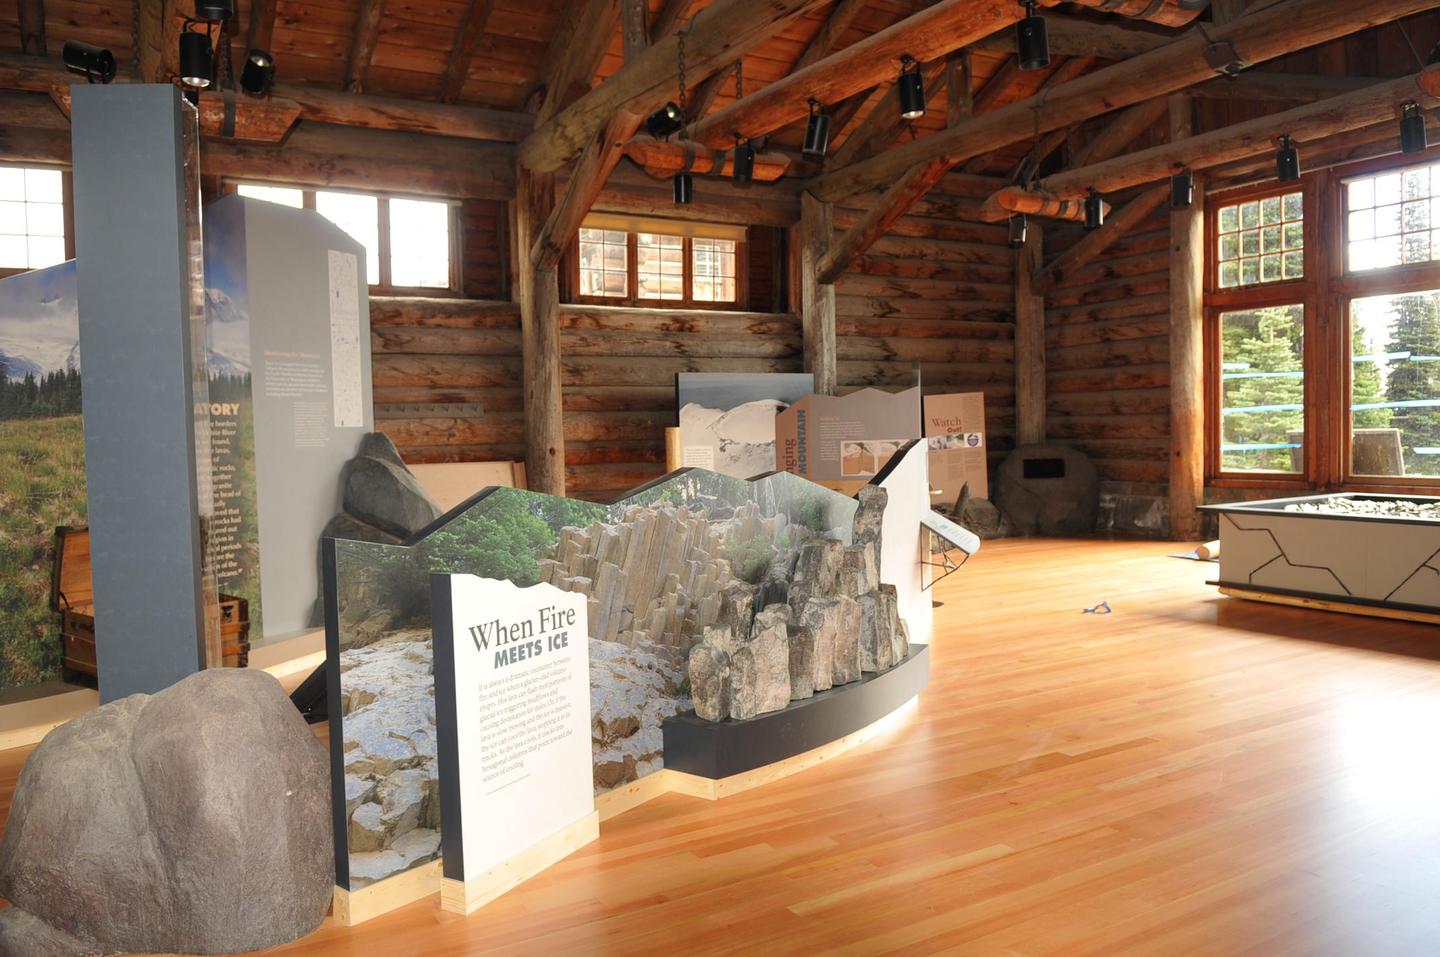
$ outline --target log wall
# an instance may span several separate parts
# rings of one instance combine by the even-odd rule
[[[1047,389],[1047,431],[1049,438],[1070,442],[1092,458],[1102,481],[1101,528],[1161,535],[1168,525],[1169,349],[1169,229],[1167,205],[1109,248],[1099,260],[1071,273],[1046,298]],[[1084,234],[1077,229],[1048,228],[1046,237],[1047,257],[1062,254]]]
[[[914,385],[913,362],[919,361],[924,394],[981,391],[985,393],[987,438],[991,472],[1014,446],[1014,251],[1009,247],[1006,227],[966,222],[956,217],[956,204],[970,193],[958,177],[950,178],[918,204],[851,266],[836,284],[838,386],[842,394],[868,386],[894,391]],[[861,216],[861,209],[836,209],[834,218],[837,231],[850,227]]]

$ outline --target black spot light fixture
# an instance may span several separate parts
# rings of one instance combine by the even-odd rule
[[[1016,26],[1017,56],[1020,69],[1027,71],[1043,69],[1049,65],[1051,60],[1049,48],[1047,27],[1045,19],[1037,14],[1037,0],[1020,0],[1021,5],[1026,9],[1026,15]]]
[[[673,200],[676,205],[690,205],[693,201],[693,176],[688,172],[682,172],[675,175],[672,180]]]
[[[1299,152],[1289,134],[1280,136],[1278,141],[1279,145],[1276,155],[1276,167],[1277,179],[1282,182],[1298,182],[1301,178],[1301,169]]]
[[[753,145],[749,139],[742,140],[738,133],[735,136],[736,145],[732,165],[732,181],[737,185],[748,185],[753,181],[756,153]]]
[[[79,41],[68,40],[63,44],[62,59],[68,70],[86,77],[88,83],[108,84],[115,78],[117,71],[116,61],[110,50]]]
[[[1084,225],[1086,230],[1092,231],[1100,229],[1104,225],[1105,217],[1104,205],[1098,192],[1095,188],[1091,187],[1084,202]]]
[[[1186,209],[1192,206],[1194,199],[1194,174],[1189,168],[1181,168],[1171,177],[1171,209]]]
[[[234,5],[233,0],[195,0],[195,18],[200,21],[215,23],[227,21],[234,16]]]
[[[645,120],[646,130],[650,135],[663,138],[673,134],[682,128],[684,121],[684,110],[672,100],[653,113]]]
[[[1015,214],[1010,217],[1008,239],[1010,247],[1019,248],[1025,245],[1028,235],[1028,220],[1024,214]]]
[[[812,98],[808,101],[809,113],[802,149],[802,155],[818,159],[825,157],[828,147],[830,128],[830,117],[822,111],[820,102]]]
[[[902,119],[913,120],[922,117],[926,111],[926,96],[918,62],[908,54],[901,57],[902,70],[897,81],[900,112]]]
[[[268,94],[273,87],[275,75],[275,65],[273,57],[266,51],[252,48],[247,54],[240,78],[241,89],[248,95],[262,97]]]
[[[1402,152],[1409,154],[1424,152],[1428,147],[1428,137],[1423,113],[1419,104],[1412,100],[1401,105],[1400,131]]]
[[[212,45],[209,33],[190,29],[188,23],[186,28],[179,36],[179,78],[182,84],[196,90],[208,88],[212,83],[214,74]]]

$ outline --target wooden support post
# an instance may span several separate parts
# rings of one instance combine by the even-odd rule
[[[574,239],[581,224],[623,153],[624,145],[635,133],[641,122],[640,117],[621,110],[577,160],[560,199],[533,241],[531,260],[536,269],[552,272],[557,270],[562,253]]]
[[[535,239],[547,220],[554,193],[553,176],[534,174],[522,167],[517,170],[517,197],[515,207],[515,227],[519,260],[517,270],[517,296],[521,309],[523,400],[526,441],[526,467],[530,489],[559,496],[565,494],[565,452],[563,424],[558,315],[558,270],[554,267],[538,269],[531,252]]]
[[[1046,367],[1045,306],[1044,297],[1035,290],[1032,280],[1043,262],[1043,234],[1039,224],[1032,222],[1029,227],[1025,244],[1018,251],[1016,264],[1015,337],[1014,346],[1016,433],[1016,445],[1038,444],[1046,440]]]
[[[1204,485],[1203,281],[1205,256],[1203,184],[1197,181],[1195,199],[1190,207],[1171,212],[1170,298],[1171,302],[1169,347],[1170,369],[1171,444],[1169,490],[1171,537],[1177,540],[1195,539],[1200,533],[1200,517],[1195,507],[1203,503]],[[1170,97],[1169,109],[1172,141],[1185,138],[1192,134],[1192,115],[1190,98],[1182,94]]]
[[[252,0],[250,11],[247,39],[247,49],[258,49],[270,52],[273,41],[273,35],[278,4],[278,0]]]
[[[621,31],[624,57],[627,62],[631,62],[649,45],[648,20],[648,8],[646,0],[621,0]]]
[[[835,394],[837,372],[836,349],[835,291],[834,284],[820,282],[819,265],[828,252],[832,233],[832,207],[807,193],[801,193],[800,253],[800,281],[803,348],[806,370],[814,374],[816,394]]]
[[[968,47],[952,55],[947,61],[946,76],[947,100],[947,126],[952,126],[972,116],[974,111],[973,76],[972,52]]]

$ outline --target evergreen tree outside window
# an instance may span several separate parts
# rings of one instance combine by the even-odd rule
[[[1304,472],[1304,333],[1305,309],[1300,305],[1288,305],[1221,313],[1221,462],[1223,471],[1261,471],[1293,473]]]

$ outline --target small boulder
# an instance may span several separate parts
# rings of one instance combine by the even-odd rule
[[[692,649],[688,661],[688,674],[693,708],[698,716],[708,721],[723,721],[730,713],[730,688],[731,666],[729,656],[723,651],[703,641]]]
[[[328,756],[276,680],[259,670],[215,669],[195,674],[154,695],[134,695],[105,705],[50,732],[30,756],[20,777],[0,851],[0,895],[45,923],[105,951],[219,954],[278,946],[306,935],[321,922],[329,906],[334,882]]]

